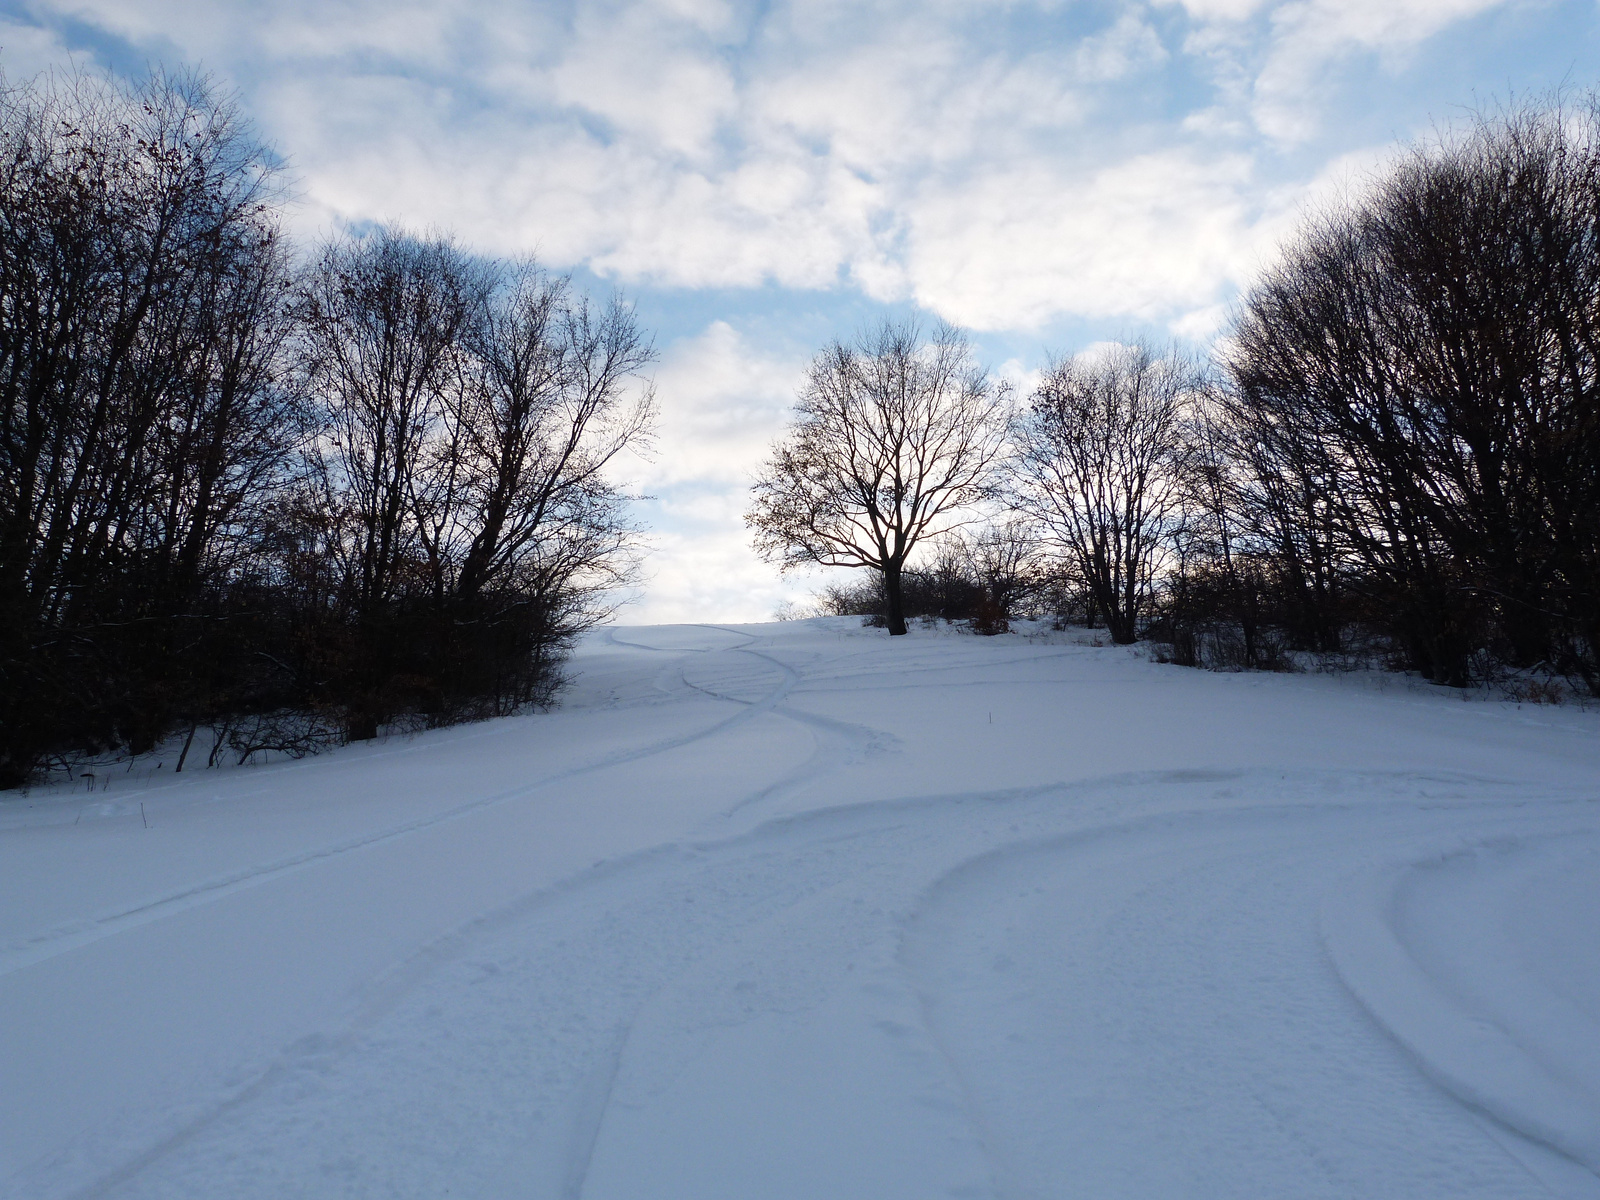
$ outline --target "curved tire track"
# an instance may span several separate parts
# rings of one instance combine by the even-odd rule
[[[101,940],[358,852],[448,824],[492,807],[527,798],[551,786],[676,750],[725,732],[775,708],[799,681],[799,674],[763,655],[785,673],[780,683],[771,693],[757,701],[734,701],[742,706],[733,714],[695,733],[660,740],[629,751],[620,751],[527,784],[468,801],[447,810],[372,833],[357,836],[203,882],[169,894],[93,918],[89,922],[52,930],[0,948],[0,978]],[[721,700],[732,699],[698,688],[694,689]]]

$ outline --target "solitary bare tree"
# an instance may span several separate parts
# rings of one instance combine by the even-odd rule
[[[1084,580],[1116,643],[1135,641],[1140,615],[1149,598],[1157,554],[1179,509],[1184,412],[1197,382],[1197,368],[1176,353],[1159,357],[1141,344],[1119,348],[1097,361],[1066,359],[1053,364],[1013,428],[1018,449],[1011,472],[1013,504],[1037,522],[1048,540]]]
[[[901,570],[920,541],[960,525],[969,506],[993,492],[995,468],[1001,452],[1008,393],[976,364],[962,333],[942,324],[926,342],[915,324],[886,321],[850,345],[837,341],[814,358],[792,423],[758,476],[746,520],[760,555],[787,570],[808,565],[863,567],[882,573],[890,634],[906,633],[901,587]]]

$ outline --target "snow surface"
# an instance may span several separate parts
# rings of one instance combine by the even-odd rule
[[[448,1197],[656,1200],[984,1197],[1600,1197],[1600,722],[1592,712],[1463,702],[1440,690],[1308,676],[1218,675],[1171,667],[1067,637],[982,639],[920,629],[893,641],[848,619],[767,625],[612,628],[588,639],[559,711],[349,749],[316,760],[0,800],[0,1193],[10,1197]]]

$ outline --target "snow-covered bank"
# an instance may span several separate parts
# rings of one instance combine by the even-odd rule
[[[188,776],[143,791],[0,801],[0,1177],[16,1196],[712,1197],[1595,1195],[1600,1043],[1600,720],[1593,713],[1463,703],[1440,691],[1368,691],[1323,678],[1210,674],[1149,664],[1120,649],[922,634],[896,640],[842,619],[763,626],[617,628],[589,640],[562,710],[258,769]]]

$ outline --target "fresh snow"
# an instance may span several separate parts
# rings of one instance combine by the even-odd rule
[[[343,750],[314,760],[10,796],[0,801],[0,1188],[5,1197],[454,1197],[610,1200],[921,1200],[932,1197],[1592,1197],[1600,1194],[1600,728],[1595,713],[1487,702],[1382,677],[1221,675],[1164,666],[1077,633],[985,639],[922,628],[900,639],[833,619],[751,626],[614,627],[584,641],[559,710]]]

